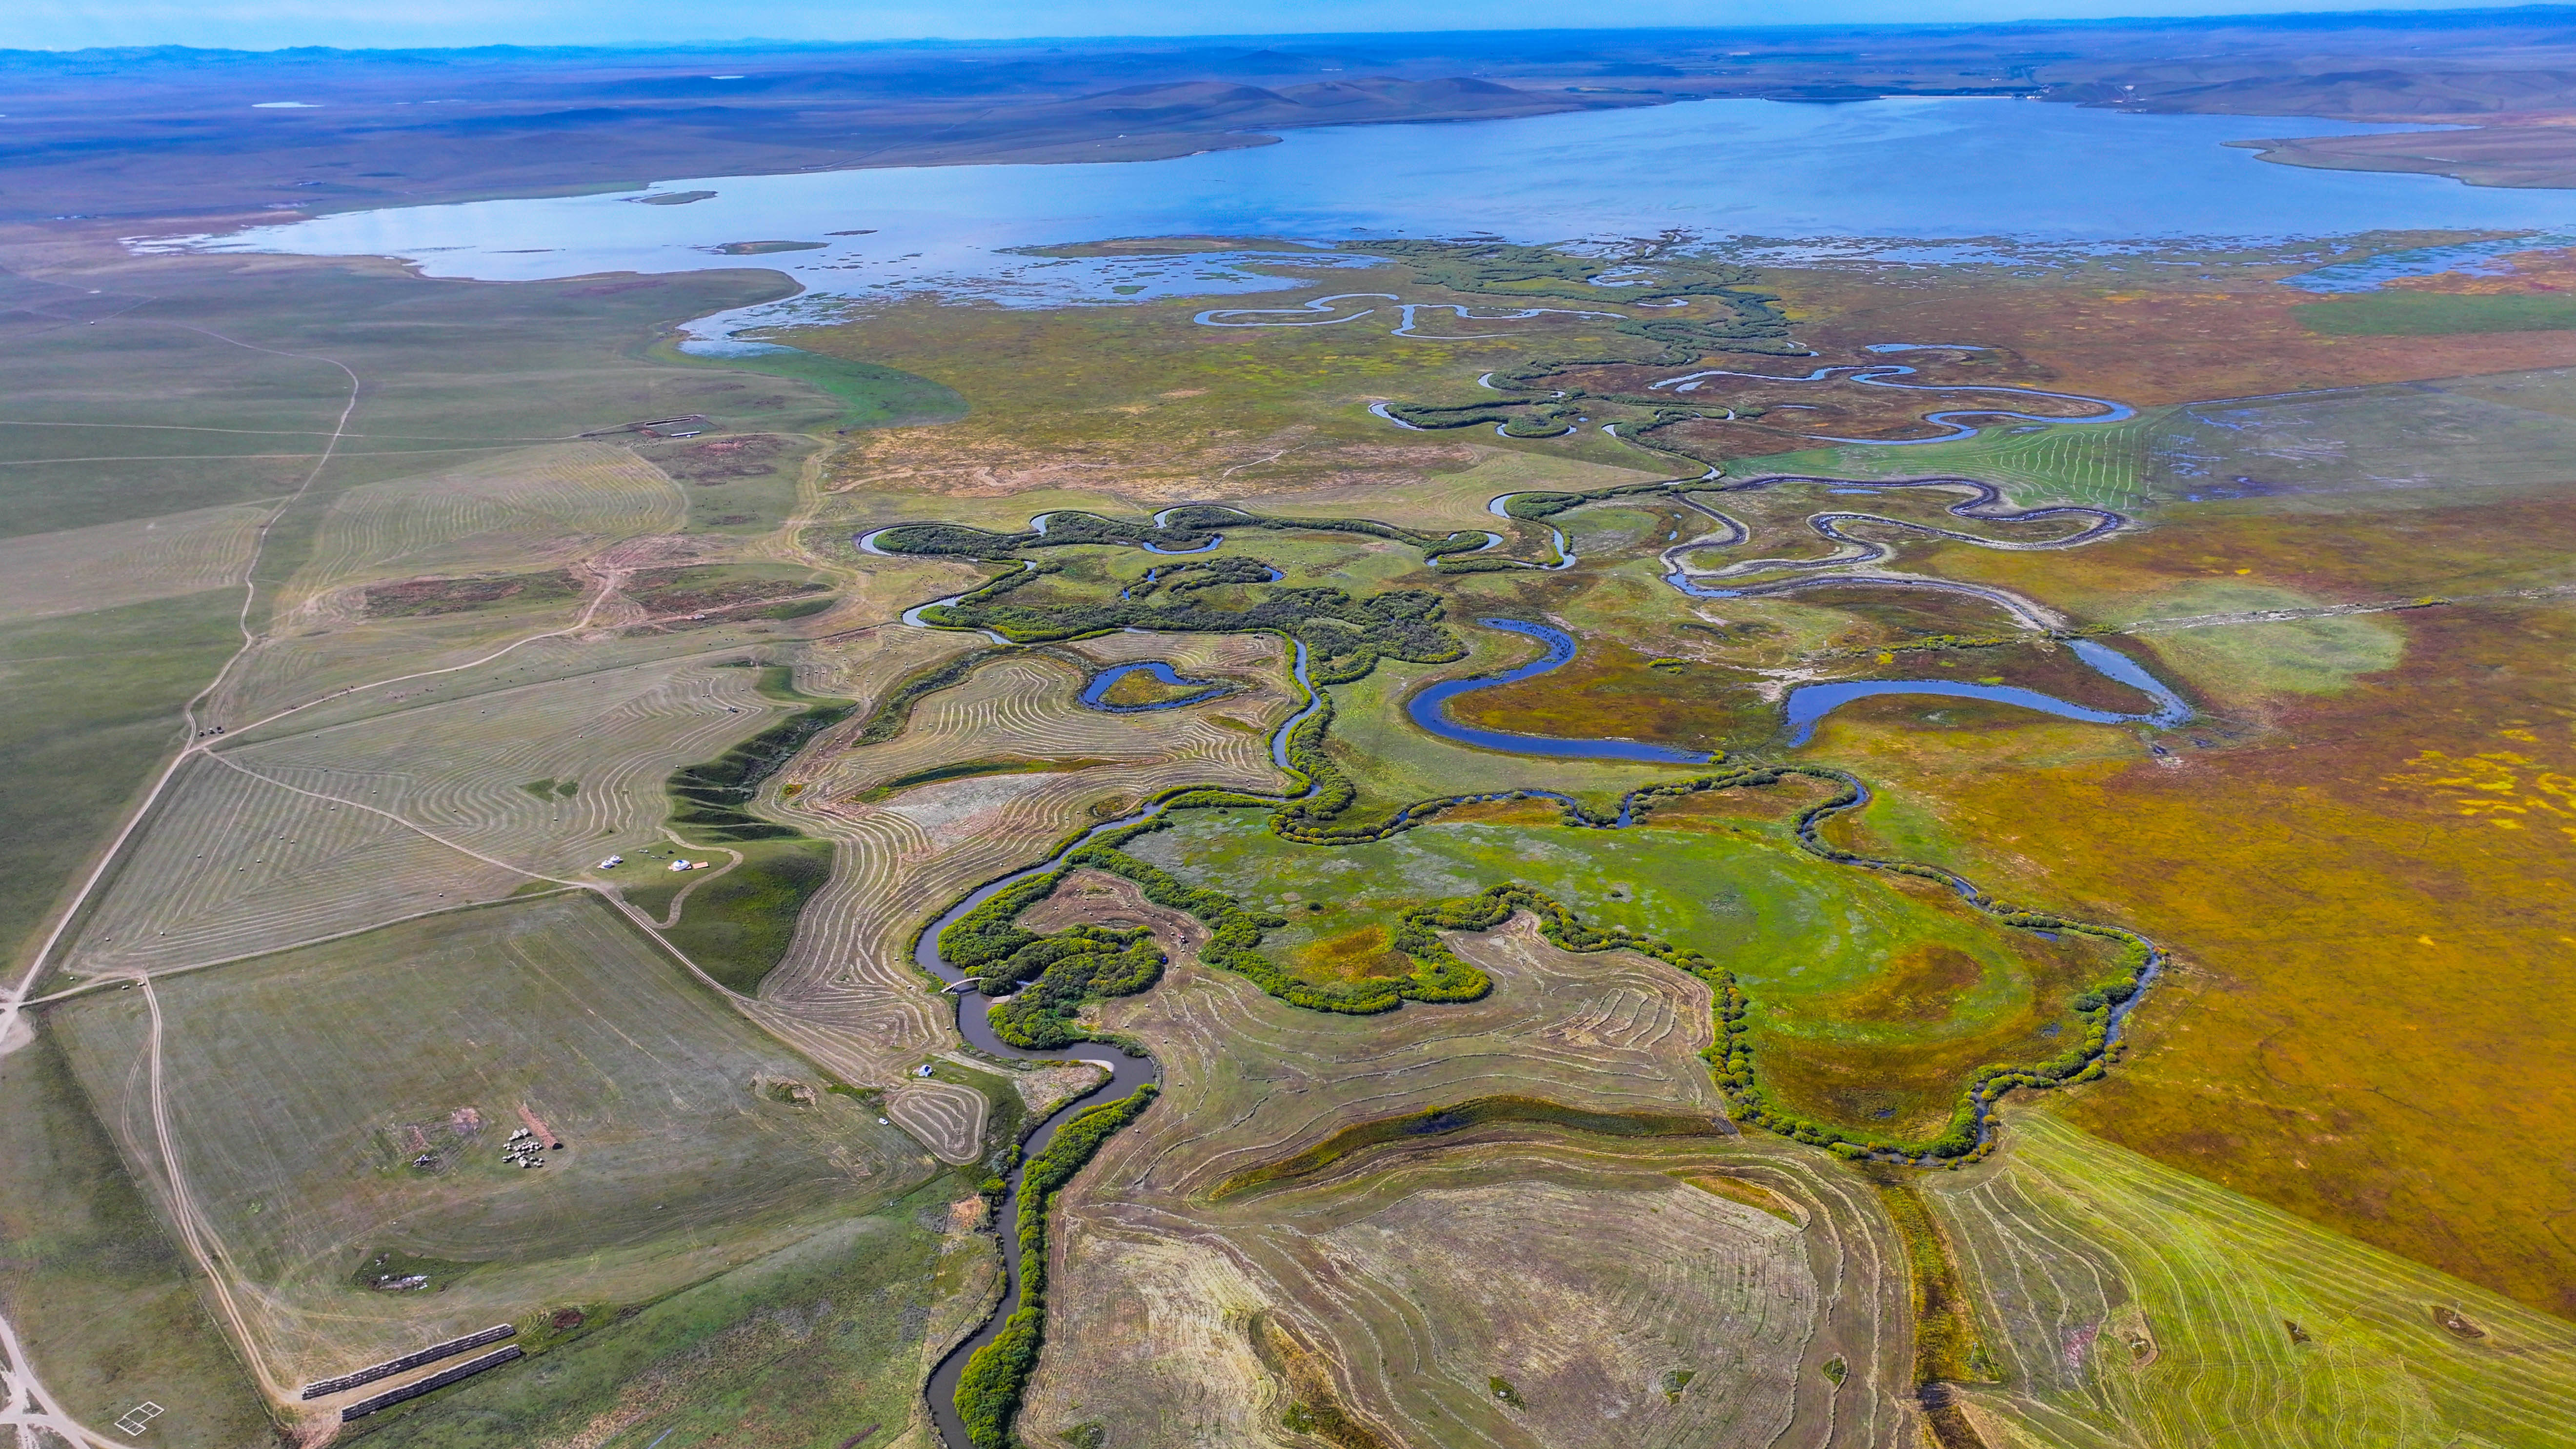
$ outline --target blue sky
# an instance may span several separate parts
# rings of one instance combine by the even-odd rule
[[[1238,0],[1219,8],[1198,0],[1070,0],[766,0],[754,5],[710,5],[701,0],[9,0],[0,6],[0,48],[35,48],[172,44],[259,49],[290,45],[395,46],[658,43],[739,39],[836,40],[1125,35],[1275,34],[1558,27],[1599,23],[1610,14],[1629,27],[1853,22],[1943,22],[2392,8],[2383,0],[2320,4],[2286,0],[1805,0],[1620,0],[1614,10],[1570,12],[1562,0]],[[2494,0],[2421,0],[2405,8],[2462,9]]]

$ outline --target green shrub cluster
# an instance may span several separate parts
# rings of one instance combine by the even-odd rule
[[[1212,559],[1157,566],[1148,576],[1127,587],[1121,597],[1132,602],[1147,597],[1160,590],[1175,594],[1230,584],[1267,584],[1278,571],[1265,560],[1239,555],[1227,555]]]
[[[1047,529],[1042,533],[1034,529],[1006,534],[955,523],[922,523],[901,525],[878,532],[875,546],[889,553],[995,558],[1028,548],[1082,544],[1151,545],[1180,552],[1204,546],[1211,540],[1208,530],[1157,526],[1152,523],[1112,519],[1081,511],[1065,510],[1046,515]]]
[[[1352,248],[1404,261],[1424,282],[1454,291],[1496,294],[1514,299],[1551,298],[1601,305],[1694,296],[1723,298],[1737,305],[1738,317],[1767,320],[1771,337],[1786,337],[1786,321],[1771,304],[1777,298],[1754,288],[1759,276],[1752,268],[1658,242],[1616,257],[1587,256],[1551,247],[1502,243],[1372,239]],[[1604,274],[1641,268],[1656,274],[1648,284],[1603,287],[1597,280]]]
[[[672,821],[705,841],[731,843],[800,837],[795,828],[753,815],[745,808],[762,785],[818,734],[848,717],[857,707],[848,700],[823,700],[771,725],[710,761],[683,767],[667,778],[666,791],[672,801]]]
[[[1610,354],[1537,358],[1489,375],[1489,384],[1503,393],[1538,394],[1449,405],[1394,403],[1386,413],[1415,427],[1450,428],[1500,422],[1511,436],[1536,437],[1561,434],[1594,393],[1550,386],[1552,378],[1573,368],[1605,365],[1686,366],[1716,352],[1791,357],[1811,355],[1788,337],[1788,323],[1773,294],[1757,289],[1751,268],[1684,251],[1672,243],[1654,243],[1626,257],[1583,257],[1552,248],[1504,244],[1371,241],[1365,249],[1404,260],[1426,281],[1455,290],[1523,299],[1554,298],[1604,305],[1692,298],[1721,302],[1726,315],[1626,317],[1613,324],[1613,333],[1646,345],[1642,355]],[[1657,409],[1648,430],[1699,415],[1661,395],[1603,394],[1599,400]],[[1654,275],[1645,285],[1607,288],[1596,280],[1610,271],[1643,267]]]
[[[1061,1125],[1046,1149],[1029,1161],[1022,1177],[1015,1229],[1019,1246],[1021,1306],[1012,1313],[997,1336],[973,1354],[961,1374],[953,1400],[976,1449],[1015,1449],[1013,1424],[1043,1346],[1047,1279],[1047,1224],[1058,1194],[1109,1138],[1141,1114],[1160,1093],[1150,1082],[1125,1098],[1084,1111]]]
[[[1527,521],[1541,521],[1583,504],[1626,495],[1663,492],[1670,488],[1670,483],[1659,481],[1647,483],[1620,485],[1576,492],[1535,491],[1513,494],[1503,505],[1508,516]]]
[[[875,546],[890,553],[996,559],[1027,549],[1074,545],[1148,545],[1179,553],[1207,547],[1219,529],[1255,529],[1359,533],[1422,547],[1426,558],[1482,546],[1484,540],[1477,530],[1435,536],[1370,519],[1307,519],[1261,515],[1223,505],[1190,505],[1166,511],[1163,523],[1114,519],[1072,509],[1047,514],[1047,529],[1002,533],[954,523],[903,524],[879,532]]]
[[[1927,1142],[1900,1143],[1809,1119],[1774,1103],[1755,1080],[1746,997],[1732,978],[1699,954],[1667,943],[1592,930],[1561,905],[1517,884],[1406,913],[1394,941],[1416,969],[1399,979],[1324,984],[1296,977],[1257,949],[1282,917],[1245,908],[1225,893],[1193,887],[1118,848],[1143,833],[1164,828],[1173,809],[1267,807],[1273,832],[1303,844],[1372,842],[1420,824],[1446,806],[1485,796],[1454,796],[1409,804],[1373,821],[1343,821],[1359,791],[1325,750],[1334,714],[1329,695],[1289,734],[1284,754],[1306,788],[1284,799],[1208,788],[1165,797],[1165,811],[1077,849],[1066,860],[1130,878],[1154,902],[1195,915],[1212,928],[1201,958],[1300,1008],[1350,1014],[1392,1011],[1406,1001],[1472,1001],[1490,990],[1489,980],[1440,941],[1440,930],[1488,930],[1522,907],[1539,913],[1547,937],[1568,950],[1636,949],[1708,980],[1716,993],[1718,1039],[1706,1057],[1737,1119],[1855,1158],[1889,1153],[1951,1159],[1980,1151],[1992,1100],[2017,1087],[2045,1088],[2101,1076],[2113,1012],[2137,991],[2156,961],[2155,947],[2132,932],[2002,905],[1956,873],[1931,865],[1861,856],[1825,841],[1822,823],[1868,801],[1856,777],[1814,765],[1757,765],[1647,786],[1623,796],[1616,814],[1603,815],[1568,797],[1555,796],[1566,824],[1602,828],[1632,823],[1664,800],[1716,789],[1764,786],[1796,773],[1835,784],[1835,794],[1799,815],[1793,830],[1802,847],[1828,861],[1933,880],[2009,927],[2096,936],[2122,945],[2120,964],[2073,1003],[2086,1029],[2062,1054],[2039,1063],[1985,1065],[1970,1078],[1945,1129]],[[1307,645],[1309,678],[1319,687],[1360,677],[1383,655],[1435,663],[1465,652],[1438,621],[1443,601],[1428,590],[1395,590],[1358,600],[1331,588],[1281,589],[1241,610],[1220,610],[1185,601],[1028,609],[960,603],[940,618],[1034,641],[1129,627],[1196,632],[1277,632]],[[982,977],[989,991],[1018,991],[993,1011],[997,1033],[1026,1049],[1047,1049],[1094,1037],[1075,1021],[1084,1004],[1144,990],[1158,980],[1165,959],[1142,934],[1085,927],[1044,937],[1017,926],[1017,917],[1062,880],[1059,871],[1021,881],[955,922],[940,937],[944,958]],[[1510,505],[1537,519],[1596,498],[1666,487],[1652,483],[1574,494],[1524,494]]]
[[[1923,636],[1897,643],[1857,646],[1829,651],[1833,655],[1848,657],[1866,657],[1882,653],[1937,652],[1994,648],[2025,642],[2033,636],[2024,635],[1966,636],[1944,634]]]
[[[1059,870],[1034,875],[1005,887],[943,929],[938,940],[939,955],[951,965],[980,976],[1026,946],[1044,938],[1017,925],[1017,916],[1055,891],[1067,872]]]
[[[1144,931],[1084,925],[1048,937],[1016,951],[999,972],[984,975],[981,988],[989,995],[1004,995],[989,1016],[997,1037],[1024,1050],[1051,1050],[1093,1037],[1074,1020],[1086,1002],[1135,994],[1158,982],[1167,959]]]
[[[914,706],[925,696],[961,683],[986,662],[1015,650],[1003,645],[970,652],[910,675],[895,685],[881,700],[857,732],[852,743],[863,746],[886,742],[900,735],[908,723]]]
[[[1405,1000],[1454,1001],[1477,999],[1491,988],[1482,973],[1460,961],[1453,969],[1433,964],[1402,979],[1348,983],[1318,983],[1293,975],[1258,950],[1266,931],[1285,925],[1285,919],[1273,913],[1245,908],[1233,896],[1188,884],[1119,848],[1140,835],[1167,827],[1168,812],[1073,851],[1068,863],[1104,870],[1135,882],[1149,901],[1192,914],[1211,928],[1210,938],[1198,953],[1203,963],[1243,975],[1268,994],[1305,1009],[1357,1015],[1376,1014],[1395,1009]],[[1199,801],[1175,801],[1175,808],[1193,808]],[[1213,797],[1207,803],[1230,803]]]
[[[1387,406],[1386,414],[1417,429],[1440,430],[1499,423],[1510,437],[1536,438],[1563,435],[1573,414],[1553,398],[1510,399],[1506,397],[1453,405],[1394,403]]]
[[[1075,864],[1097,864],[1078,855],[1065,868],[1033,876],[1006,887],[944,929],[937,944],[942,959],[975,975],[983,993],[1004,998],[989,1016],[999,1038],[1025,1050],[1050,1050],[1097,1037],[1075,1021],[1081,1007],[1089,1002],[1139,993],[1158,981],[1167,959],[1144,932],[1085,925],[1046,935],[1026,930],[1016,918],[1052,893]]]
[[[1485,541],[1480,530],[1463,530],[1444,535],[1433,535],[1366,518],[1314,519],[1259,515],[1227,505],[1192,505],[1170,510],[1165,516],[1168,527],[1210,530],[1221,528],[1354,533],[1396,541],[1420,548],[1426,559],[1482,547]]]
[[[1439,622],[1444,600],[1435,592],[1416,589],[1389,590],[1358,599],[1335,587],[1278,587],[1240,609],[1219,608],[1187,598],[1109,600],[1098,604],[1023,607],[968,598],[955,605],[925,611],[923,618],[939,626],[987,629],[1017,643],[1053,642],[1124,629],[1213,633],[1272,632],[1306,645],[1310,675],[1318,684],[1344,682],[1366,675],[1382,657],[1429,664],[1465,657],[1464,645]]]
[[[1335,830],[1331,825],[1357,798],[1357,786],[1330,756],[1325,747],[1336,708],[1330,696],[1322,696],[1317,708],[1288,735],[1285,754],[1289,768],[1307,781],[1308,788],[1303,795],[1278,805],[1270,817],[1270,829],[1287,839],[1310,844],[1350,843],[1383,835],[1352,835]]]
[[[1587,1111],[1536,1098],[1503,1094],[1357,1123],[1296,1154],[1230,1175],[1209,1191],[1210,1200],[1220,1200],[1269,1183],[1311,1175],[1359,1151],[1386,1143],[1452,1133],[1496,1122],[1534,1123],[1612,1137],[1641,1137],[1711,1135],[1724,1131],[1723,1120],[1700,1115]]]

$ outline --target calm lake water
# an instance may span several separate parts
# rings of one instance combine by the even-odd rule
[[[2447,178],[2312,170],[2264,163],[2227,140],[2395,129],[2291,118],[2138,116],[2005,99],[1901,99],[1828,106],[1733,100],[1489,122],[1349,127],[1290,132],[1281,144],[1146,163],[929,167],[663,181],[652,194],[713,190],[714,197],[681,205],[637,205],[633,194],[498,201],[348,213],[217,237],[155,238],[138,246],[405,257],[433,276],[507,280],[755,265],[789,272],[821,300],[925,287],[1027,304],[1265,290],[1282,285],[1223,258],[1067,260],[1010,255],[1007,248],[1118,237],[1206,233],[1325,240],[1488,233],[1533,242],[1690,230],[1714,239],[1771,239],[1762,254],[1846,250],[1853,237],[1900,255],[1975,257],[1980,238],[2072,247],[2144,239],[2307,237],[2410,228],[2562,228],[2576,223],[2576,197],[2566,192],[2466,187]],[[727,257],[713,248],[745,241],[822,242],[818,249]]]

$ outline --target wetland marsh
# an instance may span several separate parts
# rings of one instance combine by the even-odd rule
[[[1339,1445],[2174,1446],[2460,1440],[2556,1449],[2576,1411],[2576,1253],[2547,1226],[2571,1180],[2546,1144],[2565,1111],[2570,567],[2564,504],[2576,415],[2562,194],[2269,165],[2222,142],[2356,125],[1920,95],[1814,107],[1734,98],[1418,128],[1343,126],[1145,164],[893,166],[311,216],[193,238],[180,220],[8,251],[14,421],[0,422],[0,661],[72,711],[0,755],[0,812],[24,825],[0,1137],[44,1171],[1,1187],[0,1298],[72,1414],[103,1424],[149,1390],[171,1443],[239,1449],[246,1424],[318,1441],[344,1403],[293,1384],[500,1321],[531,1359],[437,1390],[365,1425],[388,1444]],[[516,1119],[569,1144],[521,1162],[478,1134]]]

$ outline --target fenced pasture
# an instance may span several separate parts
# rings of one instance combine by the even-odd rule
[[[101,610],[237,585],[248,562],[262,509],[255,505],[227,505],[158,517],[0,539],[0,623]]]
[[[68,958],[71,971],[159,970],[273,950],[406,916],[501,897],[534,879],[621,879],[593,868],[611,853],[636,854],[661,839],[663,778],[677,765],[720,749],[781,706],[757,693],[754,670],[669,661],[504,689],[242,746],[190,764],[123,863]],[[540,796],[525,787],[538,779],[573,786]],[[658,863],[637,858],[621,870],[640,878]]]
[[[2576,1328],[2451,1276],[2375,1248],[2099,1140],[2038,1111],[2017,1111],[2007,1128],[2009,1147],[1987,1169],[1923,1180],[1961,1255],[2007,1387],[1976,1390],[1972,1402],[2030,1444],[2181,1449],[2218,1445],[2328,1449],[2357,1445],[2562,1446],[2576,1417]]]
[[[526,878],[515,870],[464,854],[395,819],[298,791],[216,759],[199,759],[187,765],[141,840],[133,846],[62,964],[71,975],[162,970],[235,958],[373,926],[398,917],[505,896]]]
[[[155,1043],[140,993],[105,993],[68,1002],[55,1016],[82,1082],[143,1180],[160,1182],[156,1114],[165,1117],[189,1212],[248,1311],[258,1356],[280,1382],[321,1378],[434,1340],[563,1306],[641,1303],[809,1235],[819,1218],[860,1211],[908,1191],[927,1171],[912,1145],[862,1105],[831,1093],[781,1103],[756,1084],[812,1077],[810,1068],[721,1004],[595,898],[571,897],[492,907],[162,982],[159,1074],[141,1070]],[[568,1145],[531,1170],[504,1161],[500,1148],[524,1104]],[[424,1290],[384,1291],[365,1282],[364,1265],[387,1252],[428,1266]]]

